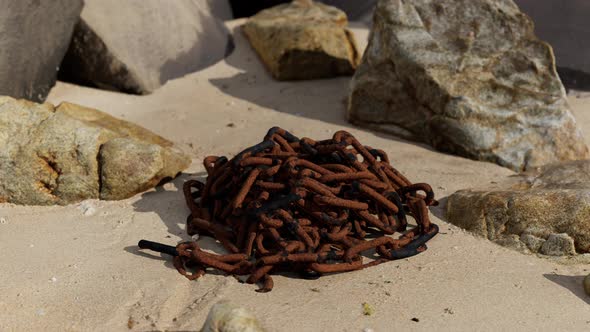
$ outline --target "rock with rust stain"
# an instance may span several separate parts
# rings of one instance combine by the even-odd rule
[[[279,80],[300,80],[325,78],[343,75],[352,75],[360,61],[355,40],[350,31],[346,29],[348,22],[346,14],[337,8],[314,2],[300,0],[287,4],[279,5],[262,11],[248,20],[243,26],[243,30],[250,43],[272,75]]]
[[[200,332],[264,332],[265,330],[259,322],[253,315],[243,308],[238,307],[227,301],[220,301],[212,307],[204,324]]]
[[[529,251],[549,256],[564,256],[590,253],[590,160],[554,164],[546,166],[537,171],[509,177],[485,188],[458,191],[449,197],[447,203],[447,221],[501,244],[518,249],[525,248]],[[509,237],[515,237],[515,241],[505,241]]]
[[[117,200],[127,198],[155,186],[163,179],[173,177],[190,165],[190,159],[171,142],[139,126],[113,117],[100,111],[64,102],[56,107],[48,103],[41,104],[0,96],[0,200],[16,204],[37,205],[69,204],[88,199]]]
[[[556,72],[552,48],[535,36],[532,21],[510,0],[466,0],[448,1],[426,0],[380,0],[377,5],[368,47],[352,81],[347,115],[351,122],[385,131],[430,144],[439,150],[478,160],[492,162],[519,171],[561,161],[586,159],[590,155],[581,133],[571,113],[563,86]]]

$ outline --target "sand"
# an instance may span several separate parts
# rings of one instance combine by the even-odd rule
[[[494,165],[439,153],[424,145],[351,126],[345,119],[345,101],[350,77],[304,82],[277,82],[271,79],[240,33],[234,30],[236,49],[227,59],[204,70],[170,82],[150,96],[131,96],[60,83],[51,92],[48,102],[69,101],[96,108],[137,123],[176,142],[194,156],[192,168],[175,181],[130,199],[116,202],[90,201],[64,207],[31,207],[0,204],[0,331],[149,331],[153,330],[196,331],[200,329],[210,307],[220,299],[227,299],[252,311],[270,331],[362,331],[367,328],[375,331],[412,330],[590,330],[590,297],[584,295],[581,283],[589,267],[585,265],[568,266],[509,250],[465,232],[445,222],[443,207],[432,209],[432,221],[440,225],[441,233],[431,241],[426,252],[410,259],[390,262],[358,272],[326,276],[314,281],[276,275],[274,291],[263,294],[255,292],[256,286],[243,284],[231,277],[210,273],[196,281],[188,281],[172,268],[169,257],[137,250],[137,241],[143,238],[170,244],[188,239],[183,227],[188,212],[179,189],[185,180],[192,177],[203,179],[202,159],[208,155],[231,155],[261,140],[268,128],[278,125],[300,136],[327,138],[340,129],[349,130],[365,144],[385,149],[396,167],[414,181],[430,183],[441,200],[457,190],[487,183],[514,174],[510,170]],[[590,97],[572,97],[572,106],[579,123],[590,139]],[[359,42],[363,48],[369,31],[360,25],[353,25]],[[200,238],[201,246],[214,251],[220,250],[210,239]],[[362,305],[365,301],[375,309],[374,315],[364,317]]]

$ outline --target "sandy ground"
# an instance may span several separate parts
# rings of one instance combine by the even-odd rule
[[[176,142],[193,153],[194,163],[185,175],[164,186],[125,201],[113,202],[89,201],[66,207],[29,207],[0,204],[0,331],[101,331],[150,330],[193,331],[199,330],[211,306],[220,299],[228,299],[252,311],[270,331],[361,331],[368,327],[376,331],[409,330],[590,330],[590,298],[583,294],[581,281],[589,266],[567,266],[511,251],[464,232],[446,223],[441,208],[433,209],[433,221],[440,225],[441,233],[429,243],[429,251],[408,260],[396,261],[358,272],[327,276],[315,281],[275,276],[275,290],[265,294],[256,293],[254,285],[241,284],[233,278],[210,273],[197,281],[188,281],[173,270],[168,257],[137,251],[136,242],[142,238],[173,244],[186,239],[184,224],[188,211],[178,189],[188,177],[203,178],[202,159],[209,154],[229,155],[260,141],[268,128],[278,125],[300,136],[327,138],[335,131],[343,128],[350,131],[366,144],[383,148],[399,169],[415,182],[431,183],[442,200],[456,190],[490,182],[514,173],[496,165],[468,160],[435,152],[429,147],[351,126],[345,120],[344,100],[347,94],[349,78],[279,84],[271,79],[241,35],[234,30],[236,49],[227,59],[205,70],[168,83],[154,94],[142,97],[119,94],[59,83],[48,98],[51,103],[69,101],[96,108],[144,126]],[[589,97],[571,98],[575,114],[585,132],[590,133]],[[364,301],[376,308],[373,316],[364,316],[361,309]],[[354,28],[362,47],[368,30]],[[205,248],[219,250],[212,241],[200,240]]]

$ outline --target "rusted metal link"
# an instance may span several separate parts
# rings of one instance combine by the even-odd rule
[[[187,221],[187,232],[192,235],[197,233],[214,237],[229,251],[229,255],[217,255],[203,251],[195,242],[181,243],[175,248],[143,243],[144,247],[175,255],[174,265],[180,273],[193,280],[203,275],[207,269],[216,269],[232,275],[249,275],[248,283],[262,283],[261,292],[269,291],[274,287],[270,274],[285,271],[296,272],[303,276],[316,278],[322,274],[353,271],[372,266],[391,260],[409,257],[426,250],[426,244],[438,231],[438,227],[430,222],[428,207],[437,204],[431,186],[421,183],[413,184],[389,163],[389,158],[384,151],[363,145],[349,133],[342,131],[335,133],[331,139],[318,141],[308,138],[300,139],[283,129],[276,127],[270,129],[262,142],[244,150],[230,160],[225,157],[209,156],[203,160],[208,176],[205,184],[192,179],[184,184],[185,199],[191,213]],[[408,230],[407,216],[412,217],[418,225]],[[379,257],[364,263],[365,258],[372,256]],[[396,238],[392,237],[395,233],[402,234]]]

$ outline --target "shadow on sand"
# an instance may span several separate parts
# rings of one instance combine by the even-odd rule
[[[584,276],[571,276],[555,274],[544,274],[543,276],[547,279],[561,286],[566,289],[567,289],[582,300],[588,304],[590,304],[590,296],[585,293],[583,287],[583,282]]]
[[[241,72],[230,77],[209,79],[210,83],[223,93],[259,106],[265,108],[295,116],[312,119],[341,126],[345,131],[351,128],[364,129],[348,122],[346,116],[347,102],[351,77],[345,76],[327,79],[292,81],[276,81],[268,72],[260,59],[244,36],[240,26],[233,27],[232,32],[235,49],[224,61],[229,65],[237,69]],[[371,130],[375,135],[396,141],[414,145],[433,151],[432,147],[426,144],[407,140],[381,132]]]

